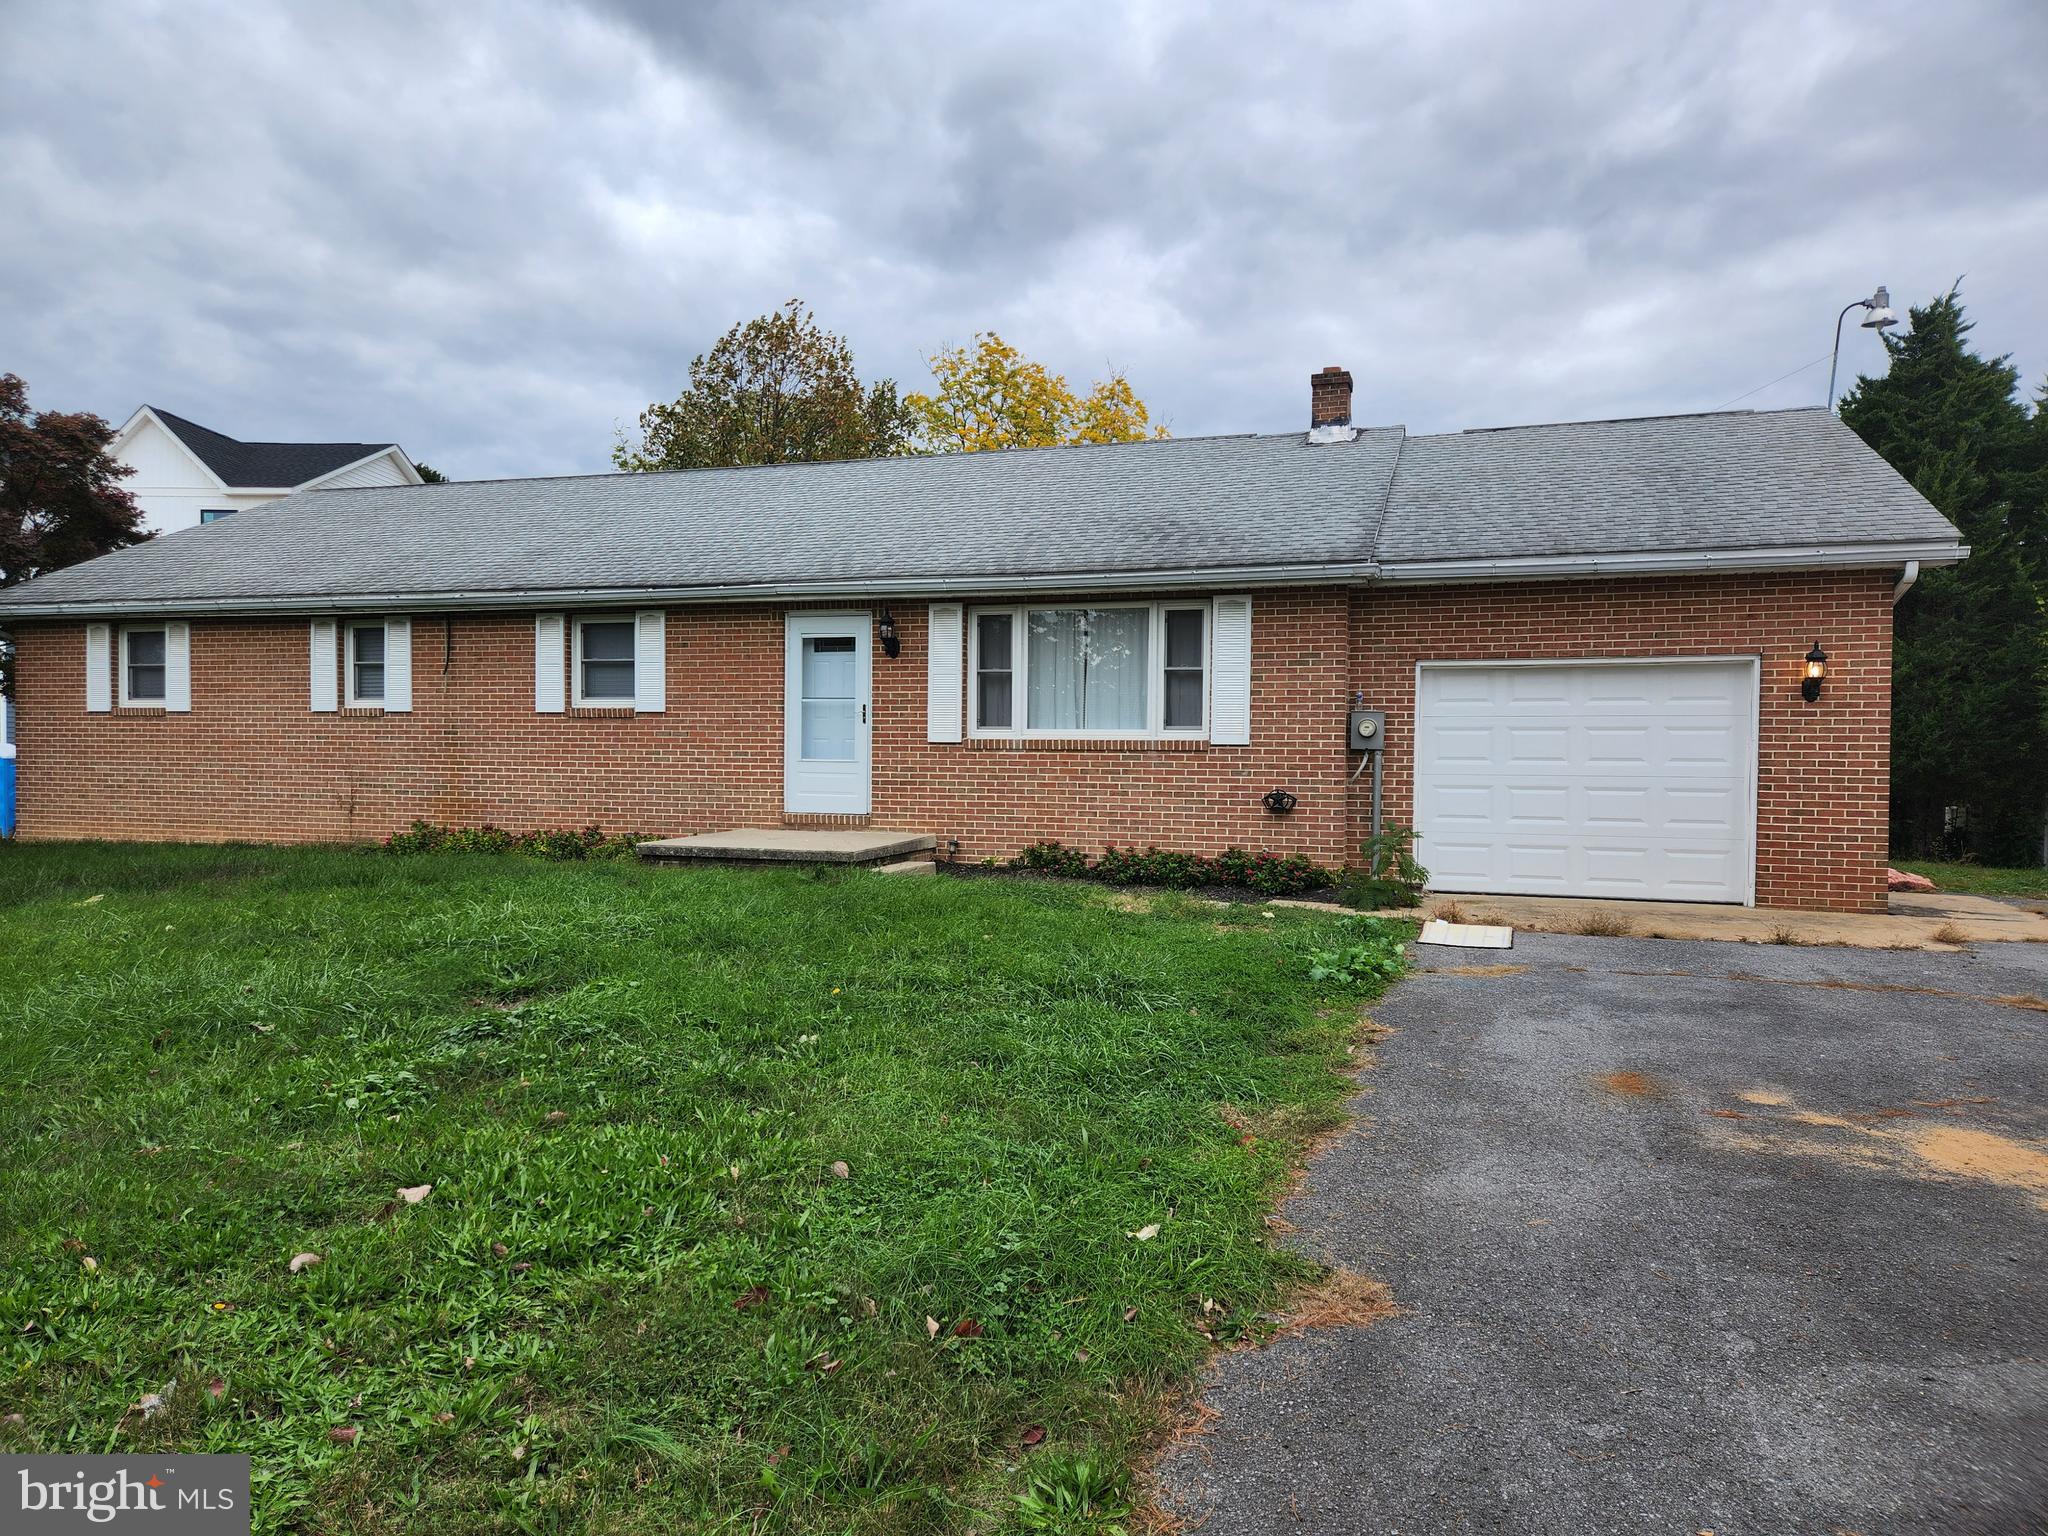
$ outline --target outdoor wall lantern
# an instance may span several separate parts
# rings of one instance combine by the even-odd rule
[[[1819,698],[1826,671],[1827,656],[1817,640],[1805,659],[1805,668],[1801,691],[1805,702],[1813,703]]]
[[[1283,788],[1275,788],[1262,797],[1262,803],[1269,812],[1276,815],[1285,815],[1292,811],[1298,803],[1297,797]]]
[[[886,605],[881,612],[878,627],[878,634],[883,652],[889,658],[894,659],[900,655],[901,643],[891,611]]]

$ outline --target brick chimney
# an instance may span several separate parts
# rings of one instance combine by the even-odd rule
[[[1311,376],[1311,429],[1327,426],[1349,426],[1351,419],[1352,375],[1345,369],[1332,365]]]

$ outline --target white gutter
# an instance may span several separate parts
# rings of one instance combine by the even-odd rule
[[[1893,606],[1897,605],[1918,580],[1920,572],[1920,560],[1907,560],[1900,579],[1894,588],[1891,600]]]
[[[1464,583],[1590,576],[1614,577],[1641,574],[1696,573],[1774,569],[1876,568],[1886,567],[1954,564],[1967,557],[1969,549],[1958,544],[1863,544],[1857,545],[1771,547],[1692,551],[1525,557],[1382,564],[1378,579],[1390,583]]]
[[[1199,590],[1361,583],[1378,571],[1372,562],[1336,562],[1289,567],[1220,567],[1158,572],[1094,572],[1017,576],[901,577],[750,584],[514,589],[502,591],[450,591],[372,592],[274,597],[0,602],[0,626],[16,619],[122,614],[161,614],[326,613],[383,608],[401,611],[475,611],[643,603],[697,604],[903,596]]]

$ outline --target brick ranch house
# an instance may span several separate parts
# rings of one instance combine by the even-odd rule
[[[1352,428],[1348,373],[1314,375],[1309,432],[761,468],[314,491],[48,575],[0,595],[0,619],[18,643],[19,834],[32,839],[377,839],[419,817],[455,824],[584,825],[672,834],[746,826],[843,822],[931,833],[968,861],[1053,837],[1094,851],[1112,842],[1214,853],[1231,844],[1354,863],[1370,819],[1369,779],[1346,734],[1353,704],[1385,710],[1385,814],[1414,826],[1436,890],[1605,895],[1881,911],[1885,892],[1892,605],[1922,567],[1962,559],[1956,530],[1827,411],[1738,412],[1409,436],[1400,428]],[[1802,690],[1815,645],[1827,654],[1818,698]]]

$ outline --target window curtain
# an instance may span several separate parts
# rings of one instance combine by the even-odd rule
[[[1138,731],[1146,729],[1150,613],[1148,609],[1072,610],[1031,610],[1027,625],[1028,726],[1043,730]]]

